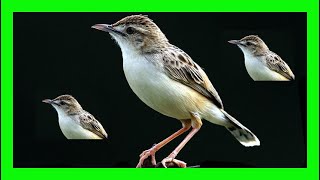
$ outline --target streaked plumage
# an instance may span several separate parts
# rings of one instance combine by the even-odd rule
[[[255,35],[250,35],[245,37],[240,40],[230,40],[229,42],[238,46],[242,51],[244,55],[245,59],[245,65],[249,75],[253,80],[258,81],[285,81],[294,80],[295,77],[289,66],[282,60],[280,56],[270,50],[269,49],[262,39]]]
[[[182,167],[186,167],[183,162],[173,160],[186,143],[195,135],[202,125],[201,119],[205,119],[213,123],[226,127],[239,141],[243,146],[257,146],[261,143],[254,134],[242,125],[235,119],[224,111],[222,101],[205,73],[200,66],[195,63],[185,52],[170,43],[160,29],[152,20],[145,16],[139,15],[135,15],[126,17],[111,25],[103,24],[95,24],[93,28],[107,32],[116,40],[121,49],[123,58],[123,67],[126,78],[133,92],[146,104],[153,109],[164,115],[181,120],[183,127],[166,139],[160,142],[150,149],[143,152],[140,156],[140,160],[137,167],[141,167],[145,159],[150,155],[155,163],[154,153],[175,138],[188,130],[192,127],[191,131],[180,145],[166,158],[162,162],[165,167],[165,162],[172,161],[177,163]]]
[[[59,121],[59,125],[64,136],[68,139],[106,139],[108,136],[106,132],[103,127],[95,117],[88,112],[82,109],[81,105],[77,101],[75,98],[70,95],[62,95],[52,100],[48,99],[42,101],[51,105],[55,108],[58,114]]]

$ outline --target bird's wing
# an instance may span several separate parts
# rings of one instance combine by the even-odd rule
[[[206,74],[199,65],[198,65],[192,60],[190,56],[175,46],[173,50],[169,50],[164,53],[163,59],[164,69],[166,73],[170,78],[175,80],[193,89],[209,99],[218,107],[223,109],[223,105],[221,100],[217,92],[210,81]]]
[[[270,69],[280,74],[285,77],[289,80],[294,80],[295,77],[289,66],[281,59],[281,57],[276,54],[272,52],[271,52],[266,55],[266,63],[269,69]]]
[[[98,120],[96,120],[94,116],[87,112],[86,112],[79,115],[80,123],[83,128],[88,130],[92,132],[102,138],[107,138],[108,136],[102,125],[100,124]]]

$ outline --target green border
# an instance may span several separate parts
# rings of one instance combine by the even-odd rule
[[[164,179],[175,179],[179,178],[188,179],[210,177],[214,178],[255,180],[258,179],[295,179],[299,180],[304,179],[312,180],[319,179],[318,173],[319,165],[319,114],[318,110],[319,106],[319,39],[319,5],[317,0],[208,0],[158,0],[160,1],[142,0],[65,0],[2,0],[1,3],[1,148],[1,177],[4,180],[24,180],[29,178],[34,180],[51,179],[76,179],[80,180],[96,178],[116,178],[139,179],[147,178]],[[116,168],[112,169],[92,168],[13,168],[13,54],[13,12],[111,12],[168,12],[173,11],[204,12],[307,12],[307,78],[307,138],[307,168],[280,168],[282,169],[268,168],[245,169],[237,168],[189,169],[137,169],[131,168],[125,169]]]

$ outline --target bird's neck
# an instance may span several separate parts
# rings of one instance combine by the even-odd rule
[[[269,50],[270,49],[266,49],[262,48],[260,49],[256,49],[253,53],[254,56],[262,56],[266,54]]]
[[[67,110],[66,113],[66,114],[71,115],[75,115],[80,113],[84,110],[81,108],[82,109],[76,108],[71,108]]]

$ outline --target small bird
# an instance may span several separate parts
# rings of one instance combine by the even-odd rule
[[[108,136],[106,132],[103,127],[95,117],[83,109],[76,99],[70,95],[62,95],[52,100],[48,99],[43,100],[42,102],[50,104],[55,108],[58,114],[59,122],[60,127],[62,132],[67,139],[106,139]]]
[[[111,25],[105,24],[97,24],[91,27],[103,31],[108,32],[121,48],[123,59],[123,67],[125,75],[129,85],[135,94],[146,104],[153,109],[164,115],[177,119],[182,123],[182,128],[170,136],[149,149],[142,152],[137,167],[141,167],[144,161],[150,156],[152,157],[152,164],[156,165],[155,156],[156,152],[168,143],[191,128],[193,128],[181,143],[180,143],[170,155],[161,161],[165,168],[167,163],[173,162],[182,167],[186,167],[186,163],[175,158],[180,151],[186,144],[199,130],[202,125],[202,119],[206,119],[212,123],[226,127],[237,140],[244,146],[255,146],[260,144],[259,140],[253,133],[225,111],[221,99],[205,73],[199,65],[195,63],[187,53],[175,46],[169,43],[169,41],[156,24],[149,18],[143,15],[133,15],[124,18]]]
[[[240,40],[231,40],[227,42],[237,45],[242,51],[244,55],[245,59],[245,65],[249,75],[255,81],[287,81],[294,80],[295,77],[289,66],[282,60],[280,56],[270,50],[269,49],[262,39],[255,35],[250,35],[245,37]]]

